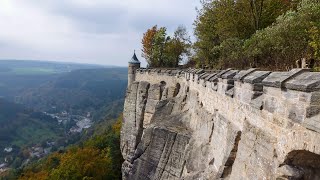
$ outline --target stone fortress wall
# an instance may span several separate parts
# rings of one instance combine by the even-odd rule
[[[274,72],[252,69],[240,71],[231,69],[220,71],[207,71],[200,69],[137,69],[135,76],[135,81],[128,88],[124,108],[124,119],[121,134],[121,150],[125,161],[123,165],[123,179],[291,179],[320,179],[320,72],[311,72],[307,69],[294,69],[288,72]]]

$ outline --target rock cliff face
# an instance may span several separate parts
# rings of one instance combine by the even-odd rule
[[[288,72],[271,72],[252,69],[240,71],[230,69],[218,72],[206,72],[202,70],[189,69],[184,71],[174,70],[151,70],[139,69],[136,74],[136,81],[128,87],[124,108],[124,117],[121,134],[121,151],[125,160],[122,170],[124,179],[132,180],[155,179],[237,179],[320,179],[320,73],[313,73],[298,68]]]

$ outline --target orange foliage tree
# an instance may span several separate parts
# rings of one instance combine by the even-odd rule
[[[155,38],[155,36],[157,32],[157,27],[156,25],[146,31],[143,35],[142,43],[143,47],[142,52],[142,57],[144,57],[149,65],[152,64],[153,56],[153,49]]]

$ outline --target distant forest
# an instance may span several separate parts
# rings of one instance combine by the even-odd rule
[[[37,87],[25,90],[14,98],[16,102],[32,107],[37,110],[52,113],[64,111],[70,112],[73,114],[82,115],[86,115],[87,112],[92,112],[94,120],[102,119],[108,108],[106,107],[114,103],[121,104],[124,98],[127,82],[127,68],[101,68],[99,69],[82,69],[69,72],[58,77],[51,81],[44,83]]]

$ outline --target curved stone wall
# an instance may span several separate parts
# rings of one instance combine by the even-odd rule
[[[319,168],[320,140],[320,73],[310,72],[306,69],[294,69],[288,72],[272,72],[253,69],[242,71],[229,69],[210,73],[200,69],[177,70],[173,69],[139,69],[136,73],[136,81],[128,88],[124,108],[124,118],[121,135],[121,150],[125,161],[123,165],[123,179],[259,179],[294,178],[317,179],[319,175]],[[296,151],[303,152],[298,163],[293,163],[294,156]],[[307,158],[316,160],[311,161]]]

